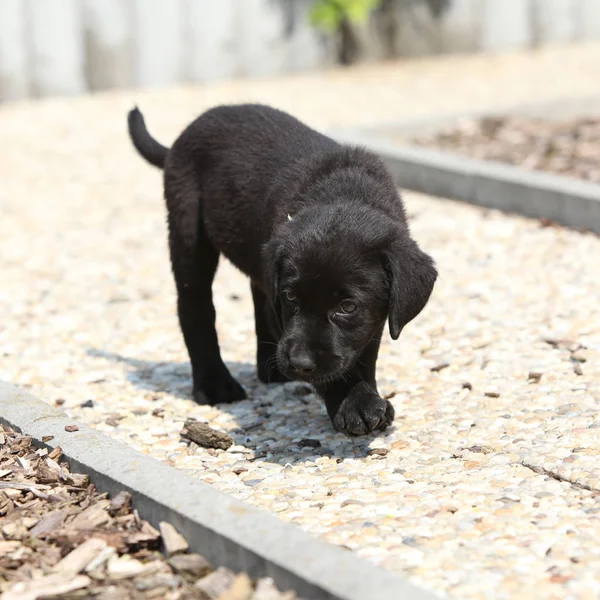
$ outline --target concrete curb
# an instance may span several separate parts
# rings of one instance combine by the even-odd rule
[[[235,499],[157,460],[137,452],[126,445],[84,425],[79,425],[79,432],[65,432],[65,426],[74,422],[65,414],[15,387],[0,381],[0,421],[32,437],[38,445],[49,448],[60,446],[73,469],[87,474],[100,490],[113,494],[125,489],[132,494],[134,505],[142,516],[156,526],[159,521],[168,521],[185,534],[192,550],[199,552],[216,565],[225,566],[237,572],[244,571],[255,577],[271,576],[281,590],[293,589],[306,600],[435,600],[435,595],[406,582],[397,575],[374,566],[348,551],[325,543],[263,511]],[[48,443],[41,442],[43,436],[54,436]]]
[[[537,171],[527,171],[518,167],[490,161],[478,160],[426,148],[396,144],[364,130],[344,130],[334,133],[334,137],[341,142],[365,147],[381,156],[387,164],[399,187],[431,195],[461,200],[473,204],[540,219],[546,219],[577,230],[592,231],[600,235],[600,185],[593,183]]]

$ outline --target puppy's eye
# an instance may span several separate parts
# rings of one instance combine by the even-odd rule
[[[350,314],[356,311],[357,309],[357,305],[353,302],[349,300],[345,300],[340,304],[338,312],[341,314]]]
[[[284,297],[286,301],[292,304],[296,303],[297,299],[297,297],[294,293],[289,290],[287,290],[283,292]]]

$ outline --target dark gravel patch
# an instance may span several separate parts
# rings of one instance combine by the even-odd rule
[[[528,169],[546,171],[589,181],[600,182],[600,118],[578,118],[555,120],[509,116],[496,116],[475,120],[465,120],[443,129],[434,135],[414,138],[412,142],[418,145],[432,147],[465,155],[477,159],[492,160],[519,166]]]

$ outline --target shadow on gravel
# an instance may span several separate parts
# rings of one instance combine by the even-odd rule
[[[258,382],[254,364],[233,362],[226,364],[232,374],[246,389],[249,399],[231,404],[217,404],[220,410],[229,413],[236,420],[237,428],[228,431],[236,445],[242,445],[255,453],[246,458],[252,461],[272,462],[281,464],[313,461],[320,456],[327,456],[341,460],[348,458],[363,458],[374,453],[368,446],[380,433],[351,439],[334,431],[327,415],[324,403],[316,394],[311,386],[300,382],[268,385]],[[191,369],[189,363],[154,361],[134,358],[89,347],[87,351],[90,356],[126,365],[128,369],[127,380],[138,388],[156,393],[167,393],[193,403],[191,396]]]

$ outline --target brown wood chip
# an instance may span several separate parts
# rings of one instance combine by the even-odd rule
[[[54,597],[66,594],[73,591],[87,587],[92,581],[88,576],[80,575],[71,579],[65,579],[61,574],[55,574],[30,581],[17,583],[13,588],[3,594],[2,600],[35,600],[42,598]]]
[[[89,483],[89,479],[88,475],[82,474],[69,474],[68,481],[70,481],[73,486],[77,488],[86,488]]]
[[[154,572],[158,569],[152,563],[146,564],[128,555],[124,555],[119,557],[113,556],[109,561],[107,567],[107,574],[110,578],[115,580],[131,578],[144,574]]]
[[[22,546],[21,541],[6,541],[0,540],[0,556],[6,555],[16,550]]]
[[[64,522],[69,513],[69,508],[64,508],[52,512],[47,515],[41,520],[29,532],[32,537],[43,537],[52,531],[58,529]]]
[[[200,590],[211,600],[218,600],[220,596],[226,592],[232,586],[236,576],[230,571],[221,567],[195,583],[195,587]]]
[[[172,556],[176,554],[182,553],[187,551],[189,547],[187,542],[183,536],[169,523],[165,522],[160,522],[159,526],[167,556]]]
[[[110,500],[100,500],[76,516],[69,524],[72,527],[76,529],[93,529],[110,521],[110,516],[107,510],[110,504]]]
[[[131,501],[132,497],[130,493],[126,491],[120,491],[116,496],[111,499],[109,507],[109,513],[113,516],[120,516],[125,515],[129,513],[131,509]]]
[[[44,485],[32,483],[24,483],[13,481],[8,482],[4,481],[0,483],[0,489],[5,489],[24,490],[29,491],[35,489],[39,490],[43,490],[50,489],[49,485]]]
[[[384,457],[389,453],[389,449],[381,448],[372,448],[367,452],[368,456],[379,457]]]
[[[158,548],[160,544],[161,536],[160,532],[150,525],[148,522],[144,521],[141,525],[140,530],[130,533],[125,540],[128,546],[135,546],[151,548]]]
[[[202,556],[198,554],[180,554],[170,558],[168,562],[179,574],[193,581],[206,576],[214,570],[213,566]]]
[[[439,372],[446,368],[450,366],[450,363],[446,361],[442,361],[431,367],[430,370],[432,372]]]
[[[2,526],[1,531],[3,535],[6,539],[13,540],[23,540],[27,537],[28,533],[27,529],[22,523],[18,522],[10,522]]]
[[[63,453],[61,448],[58,446],[55,448],[49,453],[48,458],[52,459],[53,460],[57,460],[61,457]]]
[[[252,600],[295,600],[296,597],[294,592],[290,591],[283,593],[279,592],[271,578],[265,578],[258,581],[256,587]]]
[[[253,594],[253,589],[251,580],[244,572],[236,577],[230,588],[219,596],[218,600],[249,600]]]
[[[50,532],[46,537],[46,541],[54,543],[61,547],[63,552],[69,552],[76,547],[92,537],[96,537],[104,540],[106,544],[114,548],[121,553],[126,552],[128,547],[126,539],[128,536],[127,532],[106,530],[99,528],[95,529],[77,530],[70,529],[66,526],[60,529]]]
[[[38,480],[42,483],[46,484],[51,483],[57,483],[59,480],[59,470],[52,469],[47,460],[38,465],[37,472]]]
[[[78,426],[74,424],[71,424],[64,427],[65,431],[70,432],[74,432],[79,431],[79,427]]]
[[[107,544],[104,540],[97,538],[90,538],[73,550],[60,561],[53,569],[54,573],[59,573],[69,578],[74,576],[83,571],[90,562],[97,557],[100,552],[105,548]]]
[[[233,440],[228,434],[214,429],[207,424],[198,422],[192,419],[187,419],[184,425],[184,428],[181,433],[182,437],[189,439],[202,447],[226,450],[233,445]]]

